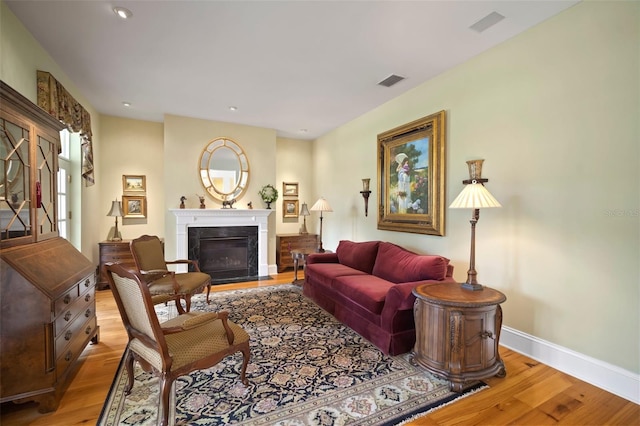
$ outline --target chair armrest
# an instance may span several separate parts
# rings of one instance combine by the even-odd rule
[[[227,340],[230,345],[233,343],[235,337],[233,332],[228,325],[228,312],[224,311],[216,313],[211,312],[205,313],[194,313],[190,312],[182,315],[189,317],[179,326],[162,328],[163,334],[167,335],[190,330],[216,320],[221,320],[227,336]]]
[[[165,261],[166,264],[188,264],[193,265],[195,270],[200,273],[199,265],[197,260],[183,259],[178,259],[180,260]]]

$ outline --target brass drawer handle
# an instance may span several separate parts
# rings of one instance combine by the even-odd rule
[[[87,309],[85,313],[85,317],[89,318],[91,314],[91,310],[89,309]]]
[[[69,350],[65,356],[65,361],[67,361],[67,362],[71,360],[72,356],[71,350],[70,352]]]
[[[85,297],[85,301],[88,302],[90,299],[91,301],[91,295],[89,294],[88,293]]]
[[[72,295],[68,294],[64,297],[63,301],[65,304],[69,304],[71,300],[71,296]]]
[[[65,339],[65,340],[69,341],[73,335],[74,334],[70,331],[67,331],[67,332],[64,337]]]
[[[84,284],[86,288],[87,286],[87,289],[90,285],[90,279],[86,279],[85,283]]]
[[[91,326],[89,326],[85,329],[85,333],[88,335],[90,334],[92,330]]]
[[[72,315],[71,311],[67,311],[65,314],[64,319],[65,321],[69,321],[71,319]]]

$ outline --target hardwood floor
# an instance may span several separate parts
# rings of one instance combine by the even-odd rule
[[[640,425],[640,406],[532,360],[520,354],[501,347],[501,353],[506,365],[507,377],[503,379],[493,378],[486,380],[490,387],[410,423],[412,425],[509,425],[545,425],[552,424],[575,425]],[[126,343],[126,335],[110,290],[97,292],[97,314],[100,327],[100,344],[88,346],[82,354],[83,361],[55,413],[40,414],[35,403],[16,404],[8,403],[1,405],[0,425],[25,425],[62,426],[96,424]],[[215,291],[290,283],[293,277],[293,272],[283,272],[271,280],[246,283],[215,286]]]

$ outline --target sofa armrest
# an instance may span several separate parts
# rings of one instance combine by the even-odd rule
[[[443,280],[426,280],[396,284],[391,287],[387,293],[383,309],[381,315],[381,324],[382,328],[392,330],[396,321],[402,317],[401,312],[412,311],[416,298],[412,292],[414,288],[424,284],[430,284],[448,283],[455,284],[455,279],[447,277]]]
[[[454,267],[452,264],[448,264],[447,267],[446,277],[453,277],[453,273]]]
[[[309,255],[306,260],[306,264],[321,263],[339,263],[337,253],[330,253],[326,252],[324,253],[314,253]]]

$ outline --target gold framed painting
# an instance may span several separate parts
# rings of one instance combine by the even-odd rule
[[[146,218],[147,215],[146,196],[132,196],[122,195],[123,212],[125,218]]]
[[[295,199],[297,200],[283,200],[283,217],[286,218],[296,218],[298,217],[299,207],[299,200]]]
[[[296,182],[283,182],[283,196],[292,196],[297,197],[298,195],[298,183]]]
[[[146,193],[146,175],[123,175],[123,193]]]
[[[444,236],[445,172],[445,111],[441,111],[379,134],[377,138],[378,154],[378,229],[385,230]]]

